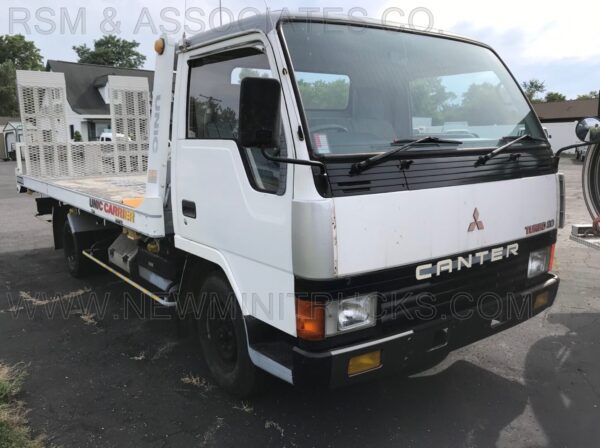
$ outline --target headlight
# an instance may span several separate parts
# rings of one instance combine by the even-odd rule
[[[326,335],[331,336],[343,332],[347,332],[374,326],[376,323],[376,313],[377,297],[375,293],[367,295],[358,296],[331,302],[327,305],[326,314]]]
[[[532,278],[547,272],[549,271],[549,266],[551,255],[551,248],[549,247],[544,249],[532,252],[531,252],[529,260],[528,273],[528,278]]]

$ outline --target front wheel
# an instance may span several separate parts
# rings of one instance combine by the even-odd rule
[[[201,305],[202,313],[197,322],[199,340],[208,366],[215,381],[224,389],[235,396],[244,397],[251,395],[256,391],[260,373],[249,357],[246,331],[242,313],[234,293],[226,279],[221,274],[210,274],[203,284],[196,299],[202,301]]]

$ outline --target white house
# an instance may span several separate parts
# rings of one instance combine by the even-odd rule
[[[66,83],[68,107],[67,112],[67,120],[69,128],[70,138],[73,139],[77,130],[81,135],[83,141],[95,141],[99,139],[100,135],[111,128],[109,98],[107,92],[108,75],[139,77],[147,77],[150,89],[152,89],[154,76],[154,71],[134,69],[127,69],[91,64],[85,64],[53,60],[47,60],[47,70],[53,72],[64,73]]]

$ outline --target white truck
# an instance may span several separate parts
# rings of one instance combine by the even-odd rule
[[[18,72],[18,87],[27,142],[18,147],[24,158],[16,170],[19,190],[38,192],[38,212],[52,215],[56,249],[63,248],[70,273],[81,278],[93,264],[103,267],[164,306],[175,307],[180,317],[197,323],[199,345],[217,384],[238,395],[251,393],[262,370],[295,385],[336,387],[396,372],[415,372],[437,364],[451,351],[521,323],[553,305],[560,280],[550,273],[561,215],[561,181],[546,134],[512,75],[490,47],[464,38],[388,26],[364,20],[269,15],[252,18],[182,40],[175,45],[163,37],[156,42],[157,62],[150,109],[148,88],[129,78],[111,77],[112,132],[130,136],[126,141],[72,143],[61,126],[65,81],[57,73]],[[459,123],[462,131],[445,133],[444,123]]]

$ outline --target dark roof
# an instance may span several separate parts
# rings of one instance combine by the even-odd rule
[[[280,21],[298,21],[318,23],[348,23],[378,27],[383,27],[393,29],[400,31],[439,36],[456,39],[484,46],[489,48],[486,44],[447,32],[433,29],[419,29],[419,27],[409,28],[399,24],[390,23],[384,25],[381,20],[372,19],[355,16],[355,18],[340,14],[293,14],[286,10],[280,11],[272,11],[268,14],[253,15],[239,21],[234,22],[199,33],[191,37],[186,39],[186,45],[196,47],[216,40],[220,40],[234,35],[251,31],[260,31],[267,34],[276,28]]]
[[[73,111],[81,115],[110,115],[110,107],[104,101],[97,88],[106,85],[108,75],[140,77],[144,77],[148,78],[150,92],[153,87],[154,72],[146,70],[118,68],[114,67],[91,64],[85,64],[53,60],[48,60],[47,65],[47,70],[53,72],[64,73],[65,77],[67,92],[67,99]]]
[[[538,103],[534,103],[534,109],[542,122],[561,121],[575,121],[584,118],[597,116],[599,112],[599,99],[587,99],[585,100],[575,100],[559,102]]]
[[[4,127],[7,123],[12,122],[20,122],[20,118],[16,117],[8,117],[0,116],[0,127]]]

